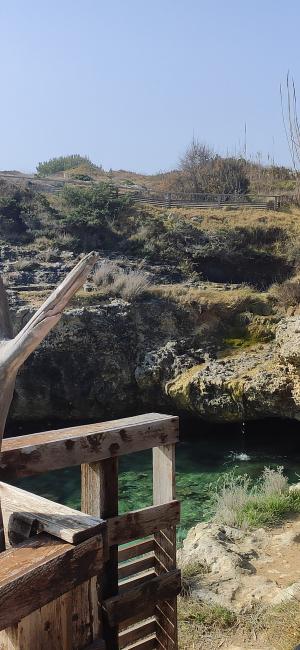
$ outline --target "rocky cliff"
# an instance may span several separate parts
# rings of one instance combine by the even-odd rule
[[[30,359],[19,374],[10,417],[14,421],[51,420],[74,420],[115,417],[148,409],[162,409],[172,412],[186,412],[214,421],[233,421],[273,416],[300,418],[300,317],[283,318],[273,325],[275,339],[267,343],[258,343],[239,350],[224,348],[222,341],[224,322],[217,321],[197,304],[187,306],[168,300],[148,298],[134,303],[112,300],[92,306],[74,308],[65,314],[60,323]],[[16,331],[31,316],[31,308],[24,306],[15,308],[14,317]],[[252,319],[265,319],[265,316],[252,314]],[[228,311],[228,320],[233,316]]]

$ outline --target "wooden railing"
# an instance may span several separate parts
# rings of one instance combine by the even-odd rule
[[[174,207],[209,208],[219,208],[223,207],[232,208],[247,207],[259,209],[267,209],[278,210],[280,206],[280,197],[276,195],[265,195],[233,194],[192,193],[164,192],[142,191],[140,192],[132,192],[132,197],[135,202],[145,204],[151,204],[163,207]]]
[[[11,438],[3,441],[0,476],[7,481],[65,467],[81,465],[82,512],[71,509],[5,483],[0,483],[0,494],[8,549],[0,557],[0,650],[67,650],[128,649],[177,648],[177,622],[176,597],[180,589],[180,573],[176,567],[176,525],[179,520],[179,504],[175,497],[175,444],[178,439],[178,418],[166,415],[148,414],[131,418]],[[118,515],[118,456],[153,448],[153,506]]]

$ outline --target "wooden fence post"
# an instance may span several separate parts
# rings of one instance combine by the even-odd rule
[[[175,491],[175,444],[171,444],[153,448],[153,501],[154,505],[162,504],[170,501],[176,498]],[[170,649],[174,650],[178,647],[177,628],[177,599],[173,598],[172,600],[163,602],[157,605],[155,613],[157,621],[157,637],[160,644],[166,650]],[[176,567],[176,527],[174,526],[160,531],[154,535],[155,541],[156,570],[158,574],[168,571]]]
[[[118,515],[118,458],[109,458],[97,463],[81,465],[81,507],[84,512],[104,519]],[[105,617],[102,618],[101,602],[105,599],[118,594],[118,546],[113,546],[107,550],[108,556],[103,568],[103,572],[98,576],[96,587],[98,610],[98,630],[94,628],[95,639],[101,634],[106,643],[107,650],[118,650],[118,627],[110,627]]]

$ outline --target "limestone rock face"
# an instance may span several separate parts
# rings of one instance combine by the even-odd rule
[[[233,421],[269,417],[300,418],[300,317],[292,317],[281,322],[277,327],[275,342],[256,346],[220,359],[212,359],[177,376],[166,384],[166,392],[178,408],[197,414],[206,419],[217,421]]]
[[[186,412],[211,421],[225,422],[276,416],[281,417],[300,418],[300,317],[286,318],[278,323],[274,341],[239,350],[221,357],[222,333],[204,318],[201,310],[165,300],[153,298],[132,304],[120,299],[93,306],[75,308],[65,313],[60,323],[24,366],[17,379],[16,390],[10,415],[11,420],[69,421],[95,419],[106,419],[149,410],[163,410],[167,412]],[[30,317],[32,312],[27,306],[15,307],[15,326],[18,330]]]
[[[273,605],[296,598],[300,601],[300,551],[299,546],[300,518],[273,530],[260,529],[253,531],[244,531],[226,526],[220,526],[214,523],[201,523],[190,530],[179,553],[179,562],[184,574],[189,567],[189,575],[193,573],[192,569],[201,563],[205,570],[197,574],[197,570],[188,580],[190,593],[197,599],[221,605],[240,612],[252,608],[254,604]]]

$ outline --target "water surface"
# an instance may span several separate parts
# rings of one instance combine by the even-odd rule
[[[275,467],[279,465],[284,467],[284,471],[292,482],[300,481],[300,423],[286,420],[264,420],[245,424],[229,424],[223,425],[209,424],[196,420],[181,420],[180,442],[177,447],[176,462],[177,497],[181,500],[181,523],[178,533],[179,539],[183,538],[190,527],[208,518],[208,505],[212,487],[224,473],[233,470],[240,474],[247,473],[255,480],[260,476],[265,466]],[[151,449],[120,458],[119,492],[120,496],[120,513],[152,504],[152,476]],[[53,500],[78,508],[80,504],[80,468],[69,468],[20,480],[18,485]],[[19,434],[14,430],[14,436]]]

